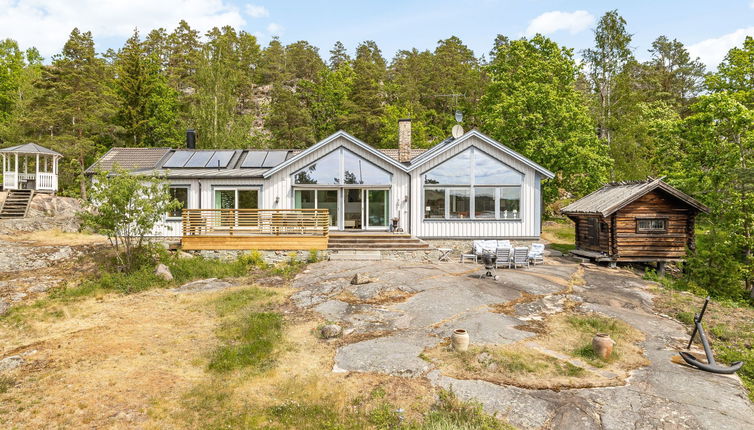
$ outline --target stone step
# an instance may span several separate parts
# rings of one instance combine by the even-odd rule
[[[339,250],[339,251],[330,253],[329,259],[333,261],[363,260],[373,261],[382,259],[380,251],[360,250]]]

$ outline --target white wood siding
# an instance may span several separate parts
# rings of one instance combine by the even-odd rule
[[[188,200],[188,209],[205,209],[214,208],[214,188],[219,186],[223,187],[232,186],[255,188],[259,190],[258,202],[260,208],[266,208],[264,201],[265,191],[265,181],[261,178],[243,178],[221,179],[170,179],[169,181],[171,186],[189,186]],[[153,236],[182,236],[182,221],[174,219],[168,219],[166,215],[162,221],[156,225],[151,234]]]
[[[432,238],[538,238],[540,234],[540,228],[541,206],[539,202],[539,188],[540,182],[535,170],[476,137],[473,136],[416,168],[411,174],[411,214],[413,234],[419,237]],[[521,199],[522,219],[517,221],[509,220],[424,220],[423,174],[429,170],[465,150],[471,146],[478,148],[524,174],[521,192]]]
[[[400,218],[399,226],[406,229],[408,217],[409,175],[405,172],[370,153],[343,137],[339,137],[297,161],[286,168],[268,178],[268,184],[264,197],[264,207],[287,209],[294,207],[294,186],[292,174],[298,170],[314,162],[325,155],[342,146],[366,160],[376,165],[392,174],[392,185],[390,189],[390,206],[389,219],[396,216]],[[275,202],[276,198],[280,198],[277,204]]]

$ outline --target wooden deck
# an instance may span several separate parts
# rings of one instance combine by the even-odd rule
[[[327,249],[329,234],[329,215],[327,209],[283,209],[275,210],[253,209],[185,209],[182,216],[183,230],[181,245],[184,250],[306,250],[312,249],[321,250]]]

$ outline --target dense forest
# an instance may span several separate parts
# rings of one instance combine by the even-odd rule
[[[340,41],[326,55],[305,41],[284,45],[276,38],[263,48],[252,34],[229,27],[215,28],[203,35],[182,21],[172,33],[158,28],[144,35],[136,31],[118,51],[97,52],[91,33],[73,29],[61,52],[45,63],[35,48],[21,51],[14,40],[0,41],[0,147],[32,141],[64,153],[61,182],[64,194],[87,194],[82,171],[111,146],[180,146],[185,128],[197,128],[200,148],[305,148],[340,128],[377,147],[397,147],[397,119],[413,118],[413,145],[426,148],[449,136],[455,109],[464,112],[463,127],[478,129],[557,173],[557,177],[546,186],[545,197],[551,215],[565,202],[596,189],[606,181],[665,176],[667,181],[702,200],[712,211],[700,224],[698,249],[685,268],[695,286],[735,300],[754,293],[754,238],[754,174],[751,167],[754,143],[754,39],[748,37],[742,46],[732,49],[716,70],[707,70],[699,60],[692,58],[682,43],[661,35],[652,43],[647,62],[637,61],[627,22],[614,10],[601,17],[594,31],[594,47],[577,53],[541,35],[519,39],[497,36],[488,54],[478,57],[457,36],[439,41],[433,51],[401,50],[389,62],[373,40],[357,44],[354,57]]]

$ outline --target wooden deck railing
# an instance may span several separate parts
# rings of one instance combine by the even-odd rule
[[[191,236],[328,236],[330,220],[328,209],[183,209],[182,214],[182,232],[184,237]]]

